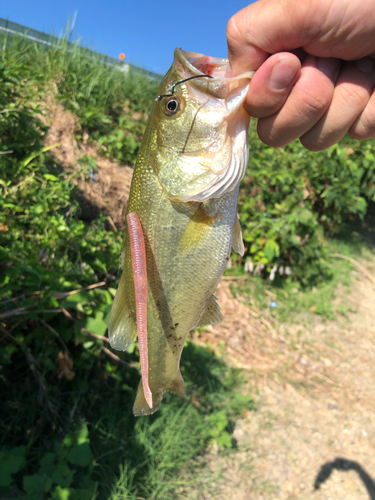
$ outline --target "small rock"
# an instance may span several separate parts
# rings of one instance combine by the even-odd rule
[[[329,403],[327,406],[329,410],[334,410],[339,409],[338,405],[333,403]]]

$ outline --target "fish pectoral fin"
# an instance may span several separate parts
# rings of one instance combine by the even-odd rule
[[[210,234],[216,219],[216,214],[212,217],[207,214],[205,205],[201,203],[191,218],[182,235],[177,249],[183,254],[188,252],[197,248],[198,245],[205,241]]]
[[[244,246],[241,228],[239,219],[237,215],[236,215],[233,228],[232,239],[232,249],[242,257],[243,256],[245,251]]]
[[[152,407],[150,407],[145,398],[142,378],[139,384],[137,395],[133,407],[133,412],[134,416],[143,416],[150,415],[156,412],[160,407],[163,397],[164,391],[152,392]]]
[[[216,302],[216,298],[213,294],[208,305],[201,318],[195,328],[201,328],[205,326],[211,325],[218,324],[222,322],[223,318],[219,304]]]
[[[109,323],[108,332],[111,347],[117,350],[121,350],[122,351],[127,350],[137,337],[137,328],[135,319],[133,315],[131,315],[127,306],[125,298],[125,273],[123,273],[121,277],[117,292],[113,304]]]

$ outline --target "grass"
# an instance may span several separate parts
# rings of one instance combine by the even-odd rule
[[[91,104],[109,109],[116,104],[120,104],[126,99],[130,100],[139,111],[147,109],[154,96],[158,83],[141,74],[131,71],[126,75],[115,66],[105,65],[104,58],[99,54],[94,53],[90,56],[77,44],[71,44],[66,35],[49,47],[20,38],[1,34],[1,52],[2,60],[7,62],[9,72],[16,67],[19,75],[27,76],[28,81],[41,89],[47,84],[54,83],[59,91],[59,96],[66,102],[77,108],[81,99],[90,100]]]
[[[351,273],[354,268],[353,264],[332,254],[339,254],[356,259],[363,259],[372,252],[373,244],[373,235],[371,227],[366,229],[371,217],[363,222],[359,221],[352,227],[347,227],[340,233],[334,237],[325,239],[325,246],[328,252],[328,262],[330,274],[329,279],[321,280],[313,287],[303,287],[299,281],[295,280],[293,276],[280,280],[277,275],[274,282],[255,276],[251,276],[243,283],[239,282],[238,286],[233,287],[233,294],[239,293],[249,297],[250,305],[254,304],[262,310],[269,309],[271,315],[281,322],[287,322],[290,318],[291,310],[297,322],[297,317],[307,313],[313,313],[321,316],[323,320],[334,319],[340,314],[346,316],[349,310],[344,303],[335,303],[336,294],[339,288],[350,294],[351,287]],[[243,270],[235,268],[233,273],[231,269],[226,274],[236,274],[243,273]]]
[[[42,395],[39,387],[33,384],[20,352],[13,356],[13,368],[17,374],[12,383],[2,379],[2,393],[7,395],[2,407],[1,444],[5,469],[7,460],[21,448],[22,461],[19,470],[12,473],[13,480],[10,487],[0,487],[0,493],[14,499],[24,488],[28,494],[25,498],[37,498],[38,489],[55,498],[64,498],[62,490],[73,497],[110,499],[123,498],[148,498],[159,499],[176,498],[176,488],[187,488],[205,463],[198,460],[212,439],[222,442],[223,447],[232,445],[226,442],[234,428],[234,420],[246,410],[255,408],[250,396],[240,394],[237,389],[241,383],[239,371],[231,370],[207,350],[189,343],[185,348],[181,366],[191,400],[184,402],[177,397],[167,394],[160,411],[154,416],[136,419],[132,414],[131,409],[137,387],[138,375],[128,367],[116,367],[100,355],[95,358],[83,352],[84,361],[71,382],[50,375]],[[71,412],[81,391],[81,396],[66,434]],[[50,464],[50,480],[45,483],[47,464]],[[31,486],[25,478],[33,479]]]

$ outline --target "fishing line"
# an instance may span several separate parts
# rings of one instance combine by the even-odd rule
[[[171,90],[171,94],[160,95],[156,97],[155,101],[160,101],[163,97],[167,97],[175,95],[174,94],[174,90],[176,86],[193,79],[200,78],[214,78],[214,77],[210,75],[206,75],[202,74],[203,75],[198,75],[192,76],[188,78],[178,82],[172,86]]]

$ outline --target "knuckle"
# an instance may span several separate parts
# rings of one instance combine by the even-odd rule
[[[240,33],[237,24],[236,14],[229,19],[229,20],[227,24],[227,28],[226,33],[228,41],[232,41],[231,42],[235,41],[240,37]]]
[[[285,139],[284,134],[269,121],[271,120],[265,118],[265,119],[258,119],[257,129],[258,135],[261,141],[265,144],[271,147],[281,147],[286,145],[290,141]]]
[[[306,91],[302,97],[302,101],[305,114],[309,116],[314,115],[319,115],[324,113],[328,106],[331,100],[332,93],[325,88],[310,89]]]
[[[354,139],[361,140],[367,140],[375,138],[375,125],[374,123],[370,124],[365,120],[360,120],[359,122],[351,127],[348,132]]]
[[[354,122],[350,128],[348,132],[353,138],[360,140],[366,140],[375,138],[375,94],[374,92],[373,97],[364,109],[359,116]]]
[[[340,91],[341,97],[345,104],[351,106],[357,106],[360,104],[365,104],[369,97],[368,92],[365,88],[355,85],[341,85]]]

